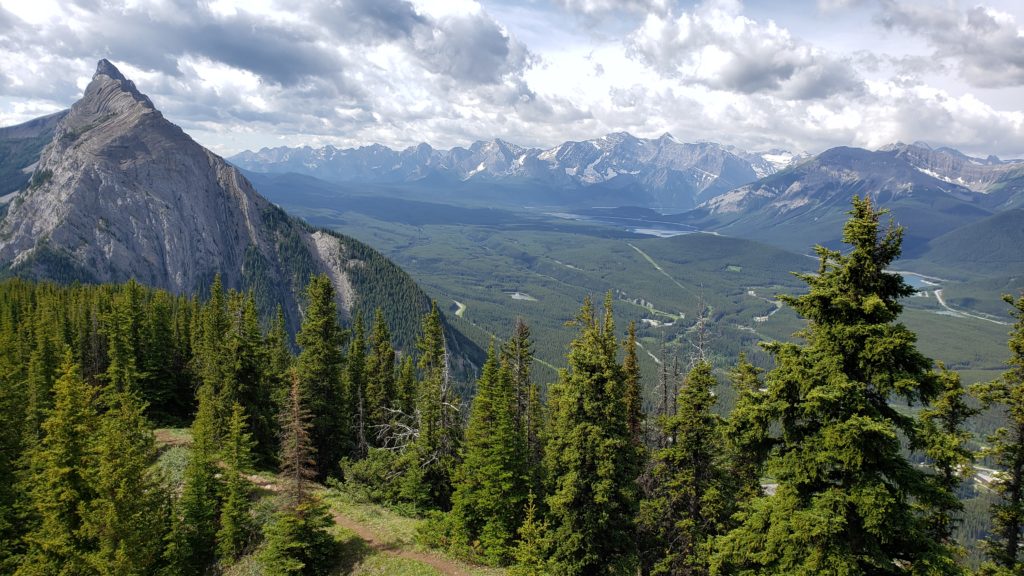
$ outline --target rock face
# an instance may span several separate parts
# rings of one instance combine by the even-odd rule
[[[748,153],[713,143],[682,143],[668,134],[656,139],[643,139],[621,132],[582,142],[569,141],[550,149],[525,148],[502,140],[479,141],[466,148],[457,147],[450,150],[436,150],[425,144],[398,151],[379,145],[351,149],[323,148],[278,148],[244,152],[231,158],[231,162],[246,170],[271,173],[295,172],[339,183],[378,184],[431,184],[444,181],[449,186],[487,185],[497,183],[546,189],[544,198],[529,198],[551,204],[591,206],[595,201],[646,207],[668,212],[688,209],[701,201],[776,172],[798,158],[781,150],[760,154]]]
[[[66,115],[68,111],[63,111],[35,119],[19,125],[0,128],[0,204],[6,204],[10,199],[6,196],[21,189],[27,184],[43,147],[50,142],[60,120]]]
[[[0,273],[64,281],[117,282],[132,279],[177,293],[204,292],[218,272],[227,288],[252,289],[263,312],[272,313],[280,304],[292,329],[300,323],[300,297],[311,274],[327,273],[336,285],[339,305],[345,313],[371,313],[376,306],[387,307],[392,330],[403,344],[411,342],[421,315],[429,310],[429,301],[407,274],[378,253],[352,239],[325,231],[317,231],[266,201],[234,167],[201,146],[163,116],[144,95],[110,63],[102,59],[84,95],[58,123],[51,142],[43,150],[28,185],[14,198],[0,224]]]

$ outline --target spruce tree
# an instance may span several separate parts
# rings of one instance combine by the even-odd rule
[[[189,576],[206,574],[216,558],[216,538],[220,505],[220,483],[217,477],[218,442],[217,438],[216,411],[217,398],[212,385],[203,383],[198,392],[198,409],[191,428],[192,442],[185,470],[181,495],[175,504],[169,545],[166,555],[176,575]]]
[[[567,369],[561,370],[552,394],[545,460],[549,486],[547,499],[551,570],[555,574],[570,576],[632,573],[636,560],[634,519],[637,509],[635,453],[629,431],[625,398],[625,384],[621,366],[616,362],[617,346],[609,294],[606,299],[604,320],[598,323],[589,297],[574,321],[581,331],[570,346]]]
[[[357,315],[353,327],[344,374],[345,386],[349,407],[349,412],[352,416],[353,424],[352,455],[357,459],[365,458],[369,449],[369,437],[372,433],[367,396],[366,371],[366,348],[364,323],[361,315]]]
[[[282,505],[264,531],[264,545],[257,556],[264,576],[288,576],[295,575],[320,576],[330,573],[336,552],[333,540],[327,529],[333,524],[327,509],[311,491],[311,483],[316,475],[316,464],[313,456],[311,414],[304,406],[304,397],[297,375],[293,376],[286,407],[279,416],[282,433],[280,459],[281,463]]]
[[[1016,319],[1008,343],[1012,355],[1006,364],[1010,367],[999,380],[976,387],[979,396],[988,406],[997,405],[1006,411],[1007,423],[988,438],[989,447],[985,453],[1003,468],[1003,474],[992,483],[999,499],[991,508],[992,529],[984,547],[990,562],[986,569],[993,573],[1019,574],[1024,571],[1024,557],[1021,547],[1024,542],[1024,293],[1017,300],[1007,295],[1002,298],[1012,306],[1011,314]]]
[[[311,415],[311,442],[318,459],[317,477],[321,480],[337,472],[342,457],[350,452],[351,420],[344,399],[342,374],[344,361],[342,352],[343,336],[338,320],[338,316],[333,286],[326,275],[311,277],[307,290],[307,305],[303,322],[297,337],[297,342],[301,349],[296,364],[298,375],[303,387],[303,394]]]
[[[220,527],[216,534],[218,556],[223,564],[229,564],[239,558],[244,552],[254,529],[252,518],[249,513],[250,505],[251,484],[245,475],[251,470],[253,459],[251,453],[255,443],[247,429],[247,420],[243,407],[236,402],[232,407],[232,415],[229,423],[228,434],[223,451],[224,473],[223,471],[224,498],[220,513]]]
[[[941,366],[940,380],[941,394],[927,407],[923,408],[918,417],[918,433],[914,440],[914,447],[921,450],[934,470],[930,477],[933,483],[934,494],[930,499],[920,501],[919,505],[924,509],[933,539],[956,548],[953,536],[964,507],[959,498],[958,491],[965,479],[970,477],[974,453],[966,446],[972,435],[964,430],[965,422],[979,412],[967,404],[967,392],[961,384],[959,375]]]
[[[452,476],[457,460],[461,432],[460,409],[450,379],[446,348],[440,314],[434,301],[431,311],[423,319],[421,335],[416,345],[420,353],[418,365],[421,375],[417,392],[415,409],[417,419],[418,435],[409,452],[416,460],[407,470],[402,491],[404,499],[422,505],[445,509],[449,509],[452,490]]]
[[[761,480],[765,461],[772,444],[769,433],[771,417],[769,408],[764,401],[763,384],[760,375],[761,371],[748,361],[745,354],[741,353],[736,366],[729,375],[737,399],[725,425],[725,449],[728,455],[726,463],[736,505],[745,506],[754,499],[763,495]]]
[[[688,374],[678,396],[677,413],[663,420],[664,435],[675,440],[654,455],[651,494],[641,503],[640,522],[645,532],[652,533],[657,544],[651,574],[696,576],[707,574],[712,540],[719,532],[723,523],[731,514],[735,495],[729,491],[729,475],[722,456],[725,452],[723,435],[724,421],[714,412],[715,398],[713,392],[716,382],[708,362],[700,362]]]
[[[449,517],[453,526],[453,548],[460,552],[478,558],[491,565],[503,565],[512,560],[518,528],[522,522],[528,493],[525,448],[522,429],[516,421],[517,399],[507,365],[500,365],[492,341],[482,374],[478,381],[463,445],[462,459],[455,473],[453,503]]]
[[[537,384],[532,381],[531,372],[533,361],[533,344],[530,329],[522,318],[517,318],[511,336],[502,348],[501,362],[508,372],[515,398],[515,418],[524,446],[525,465],[528,472],[530,489],[536,494],[542,493],[542,476],[544,413],[540,390]]]
[[[378,308],[375,313],[370,339],[370,353],[367,358],[365,367],[367,412],[369,419],[369,441],[372,446],[379,448],[382,444],[380,434],[395,416],[392,410],[401,408],[396,379],[395,352],[391,342],[391,336],[384,318],[382,309]]]
[[[162,544],[168,531],[167,500],[165,490],[152,468],[157,456],[153,432],[144,416],[145,405],[133,392],[119,392],[114,397],[107,411],[102,415],[92,448],[93,465],[89,470],[88,480],[95,496],[85,507],[82,532],[95,546],[86,557],[91,568],[100,575],[119,576],[150,575],[162,566]],[[124,387],[129,390],[136,384],[128,382]]]
[[[16,574],[20,576],[61,574],[72,575],[91,573],[85,558],[91,549],[83,534],[83,508],[93,498],[94,490],[87,472],[91,465],[90,439],[97,425],[94,392],[83,379],[68,352],[54,389],[55,402],[52,413],[42,424],[43,435],[31,454],[29,497],[33,528],[25,537],[27,551]]]
[[[899,275],[885,270],[899,255],[903,230],[892,225],[880,230],[881,211],[874,210],[870,200],[855,198],[842,240],[853,248],[846,253],[818,246],[819,266],[817,273],[798,275],[810,287],[807,295],[782,298],[810,323],[800,334],[806,345],[774,343],[766,347],[774,355],[776,368],[768,375],[765,402],[771,407],[772,423],[778,427],[777,441],[766,464],[766,473],[779,483],[775,493],[755,500],[740,516],[741,525],[718,541],[713,566],[718,574],[907,574],[956,572],[949,548],[935,541],[911,501],[930,497],[925,472],[911,465],[901,453],[900,434],[914,438],[914,419],[897,411],[889,402],[899,399],[927,402],[939,391],[930,361],[915,349],[915,335],[897,320],[902,309],[899,300],[914,293]]]

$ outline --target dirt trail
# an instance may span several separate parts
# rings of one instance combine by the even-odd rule
[[[450,560],[432,554],[394,546],[381,541],[377,534],[367,526],[358,522],[335,511],[331,511],[336,524],[355,533],[359,538],[363,540],[373,549],[382,553],[401,558],[420,562],[428,565],[447,576],[469,576],[470,572],[463,566]]]

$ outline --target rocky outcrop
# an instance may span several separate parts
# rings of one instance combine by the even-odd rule
[[[288,215],[259,195],[244,176],[220,157],[202,147],[158,111],[151,100],[109,62],[102,59],[84,95],[58,123],[51,141],[43,150],[28,185],[17,194],[0,222],[0,273],[65,281],[116,282],[131,279],[178,293],[204,292],[218,273],[226,287],[253,291],[262,310],[269,314],[281,305],[293,330],[300,322],[301,295],[311,274],[327,273],[336,284],[339,305],[347,315],[355,311],[372,314],[372,306],[387,302],[411,318],[392,316],[392,329],[400,340],[411,343],[419,316],[429,310],[429,300],[403,271],[374,251],[352,239],[327,231],[317,231]]]

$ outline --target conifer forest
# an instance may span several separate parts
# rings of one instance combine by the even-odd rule
[[[0,573],[19,575],[335,574],[346,553],[335,532],[329,499],[338,492],[418,520],[415,538],[421,547],[513,575],[1018,574],[1024,573],[1024,295],[1005,297],[1017,320],[1008,336],[1007,369],[1000,379],[965,389],[958,375],[917,350],[915,334],[900,323],[901,303],[913,290],[886,267],[900,254],[903,232],[869,201],[855,199],[843,230],[844,250],[817,248],[818,270],[801,276],[807,291],[782,297],[807,323],[792,341],[765,344],[774,364],[765,372],[740,355],[729,366],[713,365],[709,351],[696,346],[683,376],[645,384],[639,369],[635,327],[616,324],[611,295],[586,299],[565,329],[574,335],[554,383],[532,378],[534,347],[529,325],[520,320],[503,340],[492,340],[474,383],[456,383],[437,306],[421,319],[416,347],[396,348],[383,311],[341,322],[331,283],[324,275],[311,277],[304,295],[301,329],[290,335],[282,315],[261,318],[252,294],[224,289],[218,277],[203,300],[136,284],[60,286],[10,278],[0,286]],[[981,410],[995,410],[1004,424],[976,452],[964,423]],[[963,502],[981,462],[999,471],[988,486],[990,506],[966,511]],[[735,402],[724,412],[715,391],[722,383],[732,389]],[[657,390],[665,401],[645,402],[645,390]]]

